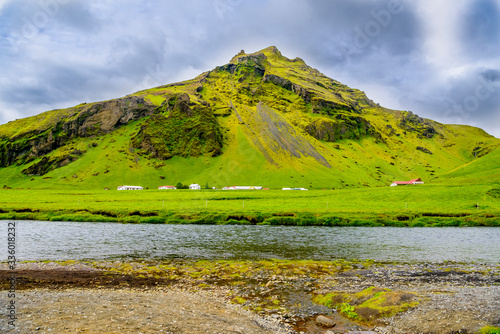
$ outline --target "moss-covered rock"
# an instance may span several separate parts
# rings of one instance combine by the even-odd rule
[[[169,97],[159,109],[159,113],[153,115],[141,125],[140,131],[132,138],[132,146],[140,149],[142,154],[163,160],[168,159],[174,156],[181,156],[185,157],[192,156],[196,157],[201,155],[216,156],[221,155],[223,144],[223,140],[222,129],[212,111],[209,107],[199,104],[190,105],[190,97],[186,94],[177,94]]]
[[[22,170],[22,173],[28,175],[44,175],[53,170],[57,168],[65,166],[77,159],[77,156],[69,154],[65,155],[52,157],[46,156],[42,158],[28,167]]]
[[[393,291],[389,289],[375,287],[371,287],[356,293],[334,292],[324,295],[319,295],[314,298],[315,302],[328,307],[335,308],[342,314],[348,318],[366,323],[376,323],[379,318],[384,317],[389,317],[400,312],[404,312],[411,308],[419,304],[419,298],[414,294],[401,291]]]
[[[329,142],[333,142],[345,139],[359,139],[371,135],[376,136],[377,134],[375,130],[367,120],[362,117],[339,114],[334,118],[326,118],[326,117],[311,119],[310,123],[304,125],[305,131],[316,139]]]

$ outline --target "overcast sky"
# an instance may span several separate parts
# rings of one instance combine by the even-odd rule
[[[140,1],[70,0],[0,0],[0,124],[48,110],[119,97],[142,89],[191,78],[216,66],[225,64],[242,49],[249,53],[274,45],[288,58],[302,57],[310,66],[341,82],[364,91],[373,100],[386,107],[412,111],[424,117],[447,123],[469,124],[480,127],[500,138],[500,0],[420,0],[416,1],[380,0],[161,0]]]

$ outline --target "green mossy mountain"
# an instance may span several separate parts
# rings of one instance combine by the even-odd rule
[[[289,187],[330,188],[389,185],[392,181],[421,177],[426,182],[448,182],[471,168],[463,167],[472,163],[474,168],[482,171],[484,178],[498,175],[498,167],[488,159],[492,152],[499,152],[500,140],[475,127],[442,124],[416,115],[409,111],[390,110],[375,103],[362,92],[331,79],[309,66],[301,58],[287,59],[273,46],[248,55],[242,51],[227,64],[206,72],[191,80],[148,89],[114,100],[83,104],[70,108],[50,111],[31,117],[0,125],[0,182],[12,187],[51,188],[111,188],[123,184],[135,184],[155,188],[160,185],[194,182],[219,187],[230,185],[260,185],[273,188]],[[474,167],[482,164],[483,158],[487,167]]]

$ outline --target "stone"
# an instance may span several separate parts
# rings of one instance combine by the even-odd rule
[[[333,327],[337,324],[334,321],[329,318],[325,317],[326,316],[319,315],[316,319],[315,321],[318,326],[329,327]]]

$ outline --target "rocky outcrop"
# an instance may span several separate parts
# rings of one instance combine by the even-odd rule
[[[418,150],[431,155],[434,154],[431,151],[426,148],[421,146],[417,146],[416,149],[417,150]]]
[[[312,105],[312,112],[318,114],[335,115],[341,112],[354,112],[358,109],[356,104],[353,102],[350,103],[344,102],[340,94],[338,94],[339,101],[326,100],[319,98],[314,98]]]
[[[421,137],[433,138],[437,133],[437,132],[433,126],[431,121],[422,118],[415,114],[410,111],[407,111],[402,113],[400,122],[399,126],[403,129],[412,132],[417,133],[418,136]]]
[[[257,64],[240,63],[236,64],[230,63],[216,68],[215,71],[225,71],[231,73],[229,74],[234,74],[239,71],[243,69],[247,69],[246,73],[247,72],[253,72],[254,75],[261,77],[263,76],[265,72],[265,68],[264,67]],[[250,69],[250,71],[247,70]]]
[[[357,117],[339,114],[334,118],[320,118],[311,120],[309,124],[305,125],[304,130],[313,137],[319,140],[330,142],[346,139],[360,139],[367,136],[381,137],[372,126],[369,121],[361,117]]]
[[[270,82],[279,86],[287,90],[291,91],[295,93],[304,99],[305,102],[308,103],[311,101],[311,93],[301,86],[297,84],[291,82],[291,81],[281,77],[271,74],[266,74],[263,78],[262,82]]]
[[[37,175],[41,176],[57,168],[65,166],[77,159],[75,155],[68,154],[68,155],[53,157],[44,156],[41,160],[22,170],[22,173],[28,175]]]
[[[142,98],[134,96],[130,96],[120,99],[89,104],[85,104],[72,108],[72,112],[66,117],[60,119],[56,124],[49,124],[43,128],[27,132],[12,138],[0,138],[0,167],[5,167],[16,163],[21,164],[26,163],[43,156],[65,145],[69,140],[79,137],[87,137],[105,134],[111,132],[131,121],[151,115],[156,111],[156,107]]]
[[[139,149],[139,154],[147,155],[153,158],[164,160],[168,159],[174,156],[181,156],[185,157],[192,156],[196,157],[201,155],[216,156],[222,154],[223,140],[222,130],[212,110],[207,106],[195,103],[191,103],[189,95],[183,93],[170,95],[160,109],[158,109],[158,113],[152,116],[142,124],[139,132],[132,139],[132,146]]]

